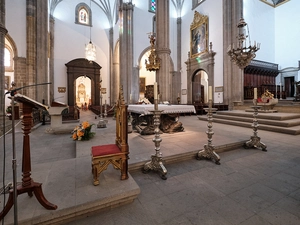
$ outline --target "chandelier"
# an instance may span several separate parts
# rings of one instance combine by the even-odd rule
[[[96,46],[94,46],[91,40],[91,21],[90,23],[90,41],[85,47],[85,58],[91,63],[96,60]],[[90,10],[91,8],[91,0],[90,1]]]
[[[231,61],[235,63],[240,69],[244,69],[247,65],[248,66],[252,59],[256,57],[255,51],[256,53],[260,48],[260,43],[256,43],[254,40],[254,45],[251,45],[249,30],[247,23],[245,22],[243,18],[241,18],[237,26],[239,31],[237,38],[237,44],[236,49],[234,43],[228,47],[227,52],[227,53],[230,57]],[[249,44],[247,48],[247,45],[246,40],[249,36]]]
[[[96,60],[96,48],[92,43],[90,40],[89,45],[88,43],[85,47],[85,58],[91,63]]]
[[[155,35],[151,33],[150,33],[148,37],[149,37],[151,46],[149,58],[148,56],[148,63],[146,58],[146,61],[145,59],[146,69],[149,71],[155,71],[159,69],[160,67],[160,59],[157,55],[155,49]]]

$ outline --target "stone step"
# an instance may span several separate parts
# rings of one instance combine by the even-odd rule
[[[267,119],[257,117],[259,124],[271,125],[274,126],[287,127],[291,127],[300,125],[300,118],[290,119],[283,120],[277,119],[278,120],[272,119]],[[214,115],[214,119],[232,120],[237,121],[252,123],[253,121],[253,115],[251,119],[251,117],[246,117],[238,116],[226,115],[218,114],[218,113]]]
[[[258,129],[287,134],[296,135],[300,134],[300,114],[292,113],[259,113],[257,116],[259,127]],[[253,113],[238,110],[234,111],[224,111],[216,112],[213,116],[213,122],[231,125],[243,127],[252,127],[253,119]],[[206,121],[208,117],[204,115],[202,116],[198,116],[198,119]]]

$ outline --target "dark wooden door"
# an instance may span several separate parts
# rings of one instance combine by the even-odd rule
[[[285,77],[284,80],[284,84],[286,97],[294,97],[294,77]]]
[[[195,103],[204,103],[204,87],[205,86],[201,85],[201,76],[200,74],[196,74],[194,77],[192,84],[192,102]]]

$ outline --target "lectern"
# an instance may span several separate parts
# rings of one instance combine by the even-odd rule
[[[31,132],[32,122],[32,109],[34,108],[47,110],[48,107],[26,96],[19,94],[14,94],[14,100],[22,104],[21,105],[23,116],[22,120],[23,140],[22,168],[22,184],[17,186],[15,195],[11,189],[8,200],[3,210],[0,214],[0,220],[2,220],[9,211],[15,202],[14,196],[17,196],[27,192],[30,197],[33,197],[33,193],[41,205],[45,208],[49,210],[53,210],[57,209],[57,206],[51,203],[46,199],[44,195],[41,187],[42,183],[34,182],[31,176],[31,166],[30,143],[30,138],[29,133]]]

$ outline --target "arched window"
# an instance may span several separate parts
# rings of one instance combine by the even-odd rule
[[[92,26],[92,13],[90,8],[87,4],[83,3],[81,3],[77,5],[75,11],[75,23],[78,24],[90,26]]]
[[[151,12],[155,13],[156,11],[156,0],[149,0],[149,7],[148,11]]]
[[[8,46],[6,44],[4,52],[4,59],[5,71],[9,71],[7,72],[13,71],[13,53],[12,49]]]
[[[79,10],[78,14],[79,13],[78,17],[79,19],[79,23],[85,24],[89,24],[89,22],[88,13],[84,7],[83,7]]]

